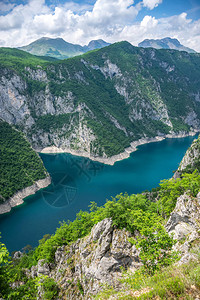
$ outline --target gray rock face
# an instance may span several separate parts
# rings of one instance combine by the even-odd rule
[[[114,228],[111,219],[105,219],[93,227],[90,234],[86,237],[78,240],[69,246],[63,246],[58,248],[55,254],[55,266],[52,268],[41,259],[36,267],[32,267],[31,272],[32,277],[43,275],[47,275],[55,280],[61,287],[61,297],[67,297],[67,299],[82,299],[82,296],[79,290],[81,284],[84,291],[84,299],[90,299],[90,296],[98,293],[104,284],[110,284],[118,288],[119,284],[119,279],[122,273],[121,268],[129,269],[133,272],[141,266],[141,263],[139,259],[139,252],[128,240],[131,236],[131,234],[125,230],[119,230]]]
[[[51,147],[56,147],[61,151],[94,158],[105,158],[117,155],[134,141],[144,138],[164,135],[168,131],[172,134],[176,128],[173,121],[189,125],[188,129],[193,131],[200,128],[199,95],[199,75],[197,71],[200,63],[198,56],[191,57],[186,53],[179,53],[179,58],[161,57],[155,49],[137,49],[127,42],[123,42],[99,51],[100,55],[93,54],[67,62],[49,63],[44,67],[42,63],[34,67],[28,64],[24,65],[24,69],[2,67],[0,77],[0,118],[19,127],[25,133],[33,148],[38,151]],[[170,101],[165,101],[168,97],[178,103],[177,106],[185,105],[183,110],[172,113]],[[163,87],[170,82],[175,85],[177,97]],[[182,70],[177,67],[178,61],[191,68],[192,77],[186,71],[186,66]],[[101,133],[102,126],[109,129],[104,132],[102,138]],[[116,149],[112,145],[111,140],[116,140]],[[194,75],[197,79],[194,87],[193,80]],[[161,74],[160,78],[154,75]]]
[[[199,158],[200,156],[200,142],[199,138],[195,140],[194,140],[191,146],[187,151],[185,155],[182,160],[178,169],[178,171],[182,171],[189,165],[193,166],[195,159]]]
[[[178,264],[185,263],[189,260],[194,258],[195,256],[189,252],[192,242],[193,242],[200,237],[199,229],[200,215],[200,192],[196,198],[188,196],[185,192],[185,194],[181,196],[177,199],[177,203],[175,209],[171,214],[169,219],[166,225],[166,230],[169,234],[173,234],[177,242],[174,249],[181,252],[182,256],[181,260],[180,260]]]
[[[134,237],[132,234],[124,229],[120,230],[115,228],[111,219],[107,218],[97,224],[92,228],[91,233],[87,236],[78,240],[70,245],[64,245],[58,248],[55,253],[55,264],[47,264],[44,260],[40,260],[37,266],[33,266],[30,270],[26,271],[27,276],[33,278],[37,276],[46,275],[53,279],[59,284],[60,292],[59,297],[62,299],[90,299],[102,290],[105,285],[110,285],[117,290],[122,288],[120,281],[122,274],[122,269],[127,269],[133,273],[142,266],[139,256],[139,250],[129,242],[129,238]],[[178,264],[186,263],[192,259],[196,259],[196,256],[190,252],[191,245],[199,236],[200,210],[200,192],[196,198],[188,196],[186,193],[177,199],[177,204],[168,221],[166,226],[166,230],[169,234],[173,234],[177,242],[173,250],[181,251],[181,258]],[[37,299],[42,299],[42,295],[41,297]]]
[[[14,260],[19,259],[23,256],[23,253],[20,251],[16,251],[14,254],[13,259],[16,259]]]
[[[37,276],[44,275],[48,275],[50,274],[50,270],[49,265],[44,261],[46,260],[42,259],[38,261],[37,270]]]

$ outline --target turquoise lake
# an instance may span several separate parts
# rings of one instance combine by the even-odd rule
[[[99,205],[103,205],[106,200],[122,192],[133,193],[138,193],[151,188],[158,186],[160,180],[169,178],[173,176],[173,170],[176,170],[181,160],[187,149],[191,144],[195,136],[176,139],[167,139],[160,142],[152,143],[140,146],[137,151],[132,153],[130,158],[117,162],[114,166],[110,166],[94,162],[88,159],[67,154],[59,154],[53,155],[41,154],[41,157],[46,167],[52,178],[52,184],[48,187],[27,198],[24,204],[13,209],[10,213],[0,216],[0,230],[2,238],[1,241],[5,243],[10,252],[21,249],[27,245],[37,246],[38,240],[42,238],[44,234],[50,233],[54,233],[60,221],[74,220],[79,210],[87,210],[91,201],[95,201]]]

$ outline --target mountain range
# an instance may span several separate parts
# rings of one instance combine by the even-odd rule
[[[18,49],[25,51],[34,55],[41,56],[48,56],[53,57],[59,59],[64,59],[75,56],[79,55],[92,50],[101,48],[109,45],[110,44],[100,39],[98,40],[94,40],[90,41],[88,45],[83,46],[76,44],[69,43],[64,40],[61,38],[54,38],[56,39],[45,37],[43,37],[39,39],[26,46],[20,47]]]
[[[126,42],[120,42],[101,49],[62,61],[50,62],[20,50],[5,48],[0,49],[0,66],[1,70],[0,85],[0,117],[5,121],[12,124],[25,133],[32,146],[36,150],[41,151],[45,148],[54,146],[60,150],[103,160],[124,152],[126,148],[141,139],[147,139],[165,135],[198,130],[200,126],[200,54],[190,54],[173,50],[158,50],[150,48],[137,48]]]
[[[194,50],[184,46],[176,39],[175,38],[173,39],[169,37],[165,37],[167,38],[159,39],[146,39],[140,43],[139,42],[138,47],[148,48],[151,47],[157,49],[172,49],[181,51],[185,51],[189,53],[195,53],[195,51]]]

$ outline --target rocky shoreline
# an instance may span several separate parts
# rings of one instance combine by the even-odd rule
[[[68,153],[76,156],[80,156],[88,158],[94,161],[97,161],[104,164],[110,165],[114,165],[115,162],[120,161],[124,159],[129,158],[131,153],[136,151],[138,146],[149,143],[162,141],[163,140],[167,138],[180,138],[188,136],[194,136],[200,130],[193,130],[195,131],[185,132],[180,132],[179,134],[175,134],[175,133],[159,136],[157,136],[153,138],[142,138],[137,141],[133,141],[130,146],[130,147],[126,148],[125,151],[117,155],[107,158],[109,157],[99,157],[91,156],[89,152],[83,151],[77,151],[67,148],[59,148],[55,146],[52,146],[44,148],[40,151],[37,152],[49,154],[64,153]]]
[[[24,203],[23,199],[29,196],[34,194],[39,190],[48,186],[51,182],[51,178],[48,176],[44,179],[42,179],[37,181],[31,186],[27,187],[22,190],[19,191],[12,197],[4,203],[2,204],[0,204],[0,214],[2,214],[10,212],[13,207],[20,205]]]

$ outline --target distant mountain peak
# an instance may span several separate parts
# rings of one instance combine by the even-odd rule
[[[99,40],[91,40],[88,44],[87,46],[84,46],[87,51],[101,48],[105,47],[110,45],[110,43],[108,43],[101,39],[97,39]]]
[[[150,47],[158,49],[172,49],[181,51],[185,51],[191,53],[195,53],[196,51],[187,47],[186,47],[179,42],[180,41],[175,38],[166,37],[162,39],[146,39],[140,43],[139,42],[138,47],[141,47],[146,48]]]
[[[90,41],[88,45],[86,46],[82,46],[77,44],[73,44],[65,41],[64,39],[59,37],[55,38],[43,37],[33,42],[28,45],[21,47],[19,47],[19,49],[30,53],[34,55],[43,56],[49,56],[54,57],[58,59],[64,59],[75,56],[80,55],[86,52],[96,49],[102,48],[106,46],[111,45],[101,39],[95,40]]]

